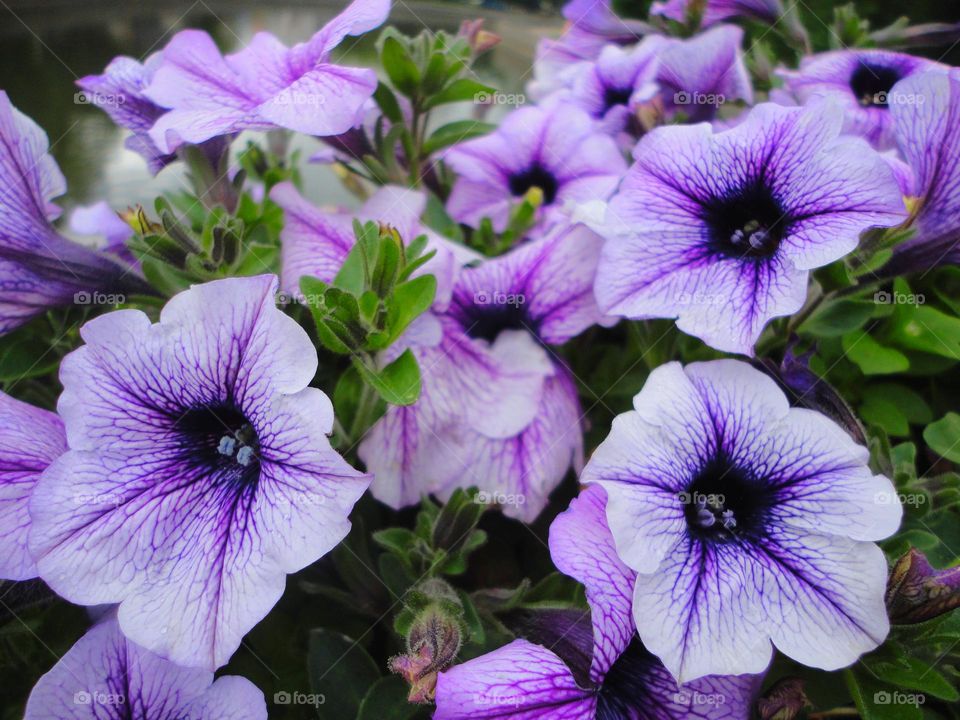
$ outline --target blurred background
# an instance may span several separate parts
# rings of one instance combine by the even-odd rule
[[[123,54],[142,59],[162,48],[174,32],[187,26],[208,30],[225,51],[244,45],[256,31],[268,30],[289,44],[305,40],[344,6],[347,0],[302,0],[290,2],[245,2],[241,0],[110,0],[0,0],[0,85],[19,109],[34,119],[48,132],[53,153],[68,179],[68,195],[60,202],[65,208],[106,199],[117,209],[136,202],[150,203],[158,190],[173,189],[183,183],[181,163],[167,169],[152,181],[141,158],[123,147],[126,132],[116,129],[103,112],[77,101],[75,79],[101,71],[114,56]],[[480,78],[504,92],[521,92],[529,77],[537,38],[561,32],[560,0],[498,0],[456,1],[394,0],[391,22],[412,35],[425,28],[455,31],[462,20],[483,17],[488,28],[504,38],[500,45],[481,60]],[[909,3],[894,3],[889,0],[859,0],[858,11],[875,28],[882,28],[908,12],[914,22],[955,22],[960,20],[960,4],[954,0],[913,0]],[[303,172],[307,195],[317,202],[340,203],[349,199],[327,167],[312,165]],[[825,0],[803,0],[797,4],[818,47],[825,47],[836,3]],[[338,50],[342,60],[358,66],[374,60],[374,33],[358,41],[349,39]],[[644,16],[650,3],[645,0],[617,1],[618,9],[625,15]],[[958,47],[937,49],[926,53],[960,65],[960,53]],[[297,141],[305,156],[320,146],[316,140],[301,137]]]

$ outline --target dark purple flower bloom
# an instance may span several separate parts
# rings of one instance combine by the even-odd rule
[[[900,191],[888,164],[860,138],[840,137],[842,115],[839,108],[825,104],[805,109],[763,104],[754,108],[740,125],[717,134],[706,124],[659,128],[642,139],[633,152],[636,160],[609,205],[605,221],[596,228],[607,238],[598,271],[596,294],[602,310],[631,318],[678,317],[678,327],[721,350],[749,353],[765,324],[772,318],[797,312],[806,298],[808,271],[844,256],[857,246],[860,233],[872,226],[897,225],[905,215]]]
[[[578,107],[560,101],[546,106],[521,108],[509,114],[495,132],[455,146],[445,154],[444,160],[459,175],[448,203],[448,211],[454,219],[477,228],[483,217],[489,217],[495,230],[502,231],[508,223],[511,209],[534,187],[542,190],[543,202],[538,211],[540,221],[546,225],[564,220],[569,209],[566,204],[608,199],[626,168],[626,163],[614,140],[600,131],[591,117]]]
[[[888,266],[891,271],[899,273],[930,269],[941,264],[960,264],[960,76],[933,71],[914,75],[898,83],[891,92],[905,102],[891,105],[890,112],[894,122],[894,130],[901,152],[913,170],[910,226],[915,234],[895,250],[894,259]]]
[[[30,523],[28,504],[34,487],[41,474],[66,448],[66,440],[62,422],[55,414],[0,393],[0,579],[25,580],[37,576],[37,568],[28,552],[27,540]]]
[[[702,5],[700,27],[708,27],[717,23],[740,17],[752,19],[770,25],[776,24],[784,13],[784,9],[781,0],[667,0],[660,2],[654,2],[651,7],[651,14],[664,16],[683,24],[694,18],[689,17],[694,8],[690,7],[695,3]]]
[[[160,149],[169,153],[182,142],[196,143],[245,130],[289,129],[318,136],[338,135],[354,127],[361,118],[364,104],[372,95],[377,81],[373,70],[339,66],[329,61],[332,52],[346,36],[362,34],[382,24],[389,12],[390,0],[355,0],[307,42],[288,48],[268,32],[257,33],[246,48],[224,57],[207,33],[189,29],[175,35],[162,53],[162,60],[145,94],[159,105],[170,109],[152,128],[149,135]]]
[[[225,675],[214,680],[212,671],[179,667],[124,638],[116,619],[109,618],[89,630],[34,687],[27,704],[24,720],[128,720],[267,720],[267,710],[262,692],[244,677]]]
[[[609,437],[598,447],[581,475],[581,481],[601,484],[608,494],[607,516],[620,559],[638,573],[633,596],[633,610],[641,640],[681,683],[711,674],[759,673],[769,661],[774,647],[800,663],[829,670],[845,667],[884,641],[890,627],[883,601],[888,565],[875,541],[890,536],[899,526],[902,510],[890,480],[869,470],[869,453],[827,416],[790,405],[774,380],[740,360],[719,360],[682,366],[674,362],[655,369],[634,401],[634,410],[615,418]]]
[[[550,551],[558,569],[585,584],[593,633],[580,631],[578,622],[565,630],[551,648],[522,639],[443,672],[438,679],[434,720],[482,720],[488,718],[594,720],[598,718],[646,718],[650,720],[686,720],[693,717],[708,720],[747,720],[760,676],[708,677],[680,686],[666,669],[638,640],[630,608],[636,574],[619,559],[604,513],[606,498],[601,487],[589,486],[553,524],[550,531]]]
[[[737,100],[752,104],[753,94],[748,72],[744,63],[742,50],[743,30],[736,26],[720,25],[687,40],[674,40],[659,53],[659,65],[656,79],[660,86],[665,108],[669,111],[682,112],[692,121],[711,119],[723,104]]]
[[[570,467],[579,468],[582,461],[582,414],[573,378],[549,346],[562,343],[602,320],[591,290],[601,240],[586,228],[563,226],[502,256],[459,270],[448,309],[425,318],[409,341],[424,374],[420,400],[410,407],[391,407],[360,446],[359,454],[376,477],[372,489],[376,497],[396,508],[416,503],[423,494],[433,492],[443,497],[460,487],[478,486],[481,499],[502,505],[506,514],[528,521],[534,520]]]
[[[0,218],[0,334],[8,332],[49,308],[74,302],[76,295],[96,291],[119,293],[145,289],[143,283],[126,268],[110,259],[104,254],[70,241],[58,234],[50,222],[61,214],[52,199],[66,192],[65,181],[55,161],[48,153],[48,140],[42,129],[12,106],[6,94],[0,90]]]
[[[801,104],[815,97],[829,97],[840,103],[845,112],[844,132],[863,136],[878,149],[886,149],[894,146],[892,109],[901,103],[901,98],[889,94],[899,81],[916,73],[932,69],[947,70],[946,66],[920,57],[879,49],[859,49],[828,52],[804,58],[797,71],[787,70],[781,71],[786,89],[794,95]]]
[[[59,595],[81,604],[120,603],[118,618],[125,635],[142,646],[179,664],[213,669],[226,663],[246,632],[268,612],[283,592],[286,575],[309,565],[334,547],[349,531],[348,513],[370,482],[331,449],[327,436],[334,422],[331,401],[319,390],[308,386],[317,368],[317,354],[303,328],[275,307],[276,277],[262,276],[222,280],[196,286],[170,299],[156,324],[140,311],[120,310],[97,317],[80,330],[86,344],[63,359],[60,376],[64,389],[58,406],[71,448],[46,470],[31,496],[30,548],[42,577]]]
[[[161,61],[160,53],[154,53],[142,64],[135,59],[123,56],[115,58],[106,68],[103,74],[86,76],[76,82],[85,92],[81,94],[86,102],[94,105],[106,112],[117,126],[132,130],[134,134],[126,140],[125,145],[142,156],[154,174],[177,158],[174,154],[160,151],[147,133],[165,110],[144,95],[144,91],[151,81]]]

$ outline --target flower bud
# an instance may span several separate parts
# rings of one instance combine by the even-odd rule
[[[804,691],[804,683],[802,679],[797,677],[786,677],[776,682],[757,703],[757,709],[761,720],[795,720],[810,703]]]
[[[923,622],[934,618],[960,606],[960,566],[941,570],[933,568],[922,553],[914,548],[897,560],[890,574],[886,596],[886,604],[891,623],[897,624],[911,624]]]

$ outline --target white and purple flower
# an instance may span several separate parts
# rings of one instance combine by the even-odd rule
[[[262,276],[217,281],[190,288],[169,301],[156,324],[140,311],[122,309],[91,320],[80,331],[86,344],[63,359],[60,377],[64,387],[58,406],[70,448],[43,473],[30,500],[30,549],[43,580],[66,599],[85,605],[119,603],[119,624],[129,639],[178,664],[213,669],[226,663],[247,632],[272,608],[284,590],[286,576],[312,563],[335,546],[349,531],[348,514],[371,480],[352,468],[329,445],[334,410],[322,391],[307,386],[317,369],[317,354],[304,329],[275,307],[276,277]]]
[[[170,153],[184,142],[195,144],[217,137],[245,130],[287,129],[318,136],[333,136],[346,132],[361,120],[364,104],[373,94],[377,82],[374,70],[341,66],[331,62],[331,52],[348,36],[360,35],[382,25],[389,12],[390,0],[355,0],[307,42],[288,48],[268,32],[257,33],[246,48],[224,57],[208,33],[187,29],[174,36],[162,52],[161,61],[144,93],[149,100],[169,110],[158,119],[148,133],[161,152]]]
[[[512,208],[523,199],[533,187],[542,191],[542,204],[538,209],[538,220],[545,226],[565,220],[571,204],[608,199],[626,169],[626,163],[615,141],[597,127],[594,118],[578,107],[564,102],[554,102],[545,106],[520,108],[506,116],[498,129],[491,134],[456,145],[444,154],[444,160],[458,175],[448,202],[448,211],[454,219],[477,228],[483,218],[489,218],[497,232],[506,229]]]
[[[604,513],[606,497],[600,486],[587,487],[550,528],[550,551],[557,568],[584,584],[590,609],[588,613],[573,611],[563,616],[553,612],[545,632],[530,632],[531,639],[523,638],[439,674],[434,720],[483,720],[489,718],[593,720],[597,718],[646,718],[650,720],[747,720],[761,676],[705,677],[680,686],[661,663],[645,649],[637,637],[630,603],[637,574],[620,561]],[[588,617],[593,630],[583,622]]]
[[[869,453],[837,424],[817,411],[791,406],[773,379],[740,360],[721,360],[685,366],[673,362],[655,369],[634,401],[634,410],[615,418],[609,437],[599,446],[581,475],[582,482],[600,484],[608,494],[606,513],[620,559],[637,573],[632,606],[640,638],[681,683],[705,676],[762,672],[774,648],[805,665],[831,670],[845,667],[883,642],[890,628],[884,603],[888,564],[876,541],[895,533],[903,513],[892,482],[868,468]]]
[[[210,670],[180,667],[125,639],[115,618],[108,618],[88,631],[35,685],[27,704],[24,720],[123,720],[130,718],[157,720],[267,720],[267,708],[262,692],[244,677],[226,675],[215,679]]]
[[[894,226],[905,218],[900,189],[887,163],[860,138],[840,137],[843,115],[838,107],[824,103],[805,109],[766,104],[755,107],[739,126],[717,133],[706,124],[660,128],[645,136],[634,150],[635,161],[608,207],[605,220],[595,227],[606,238],[595,287],[603,311],[633,318],[676,317],[678,327],[720,350],[749,353],[768,320],[799,311],[806,297],[809,271],[843,257],[857,246],[861,232],[873,226]]]
[[[802,61],[798,70],[784,70],[780,72],[785,82],[785,88],[801,105],[816,97],[828,97],[841,104],[845,112],[844,131],[862,136],[879,149],[888,149],[894,146],[892,108],[907,104],[909,110],[915,109],[915,103],[904,95],[893,93],[894,86],[900,81],[917,73],[934,69],[946,71],[948,66],[923,58],[882,49],[856,49],[835,51],[809,56]]]

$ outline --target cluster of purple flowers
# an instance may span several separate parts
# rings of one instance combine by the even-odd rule
[[[534,522],[571,468],[585,488],[550,529],[550,552],[556,567],[585,586],[589,611],[564,615],[495,651],[439,673],[435,718],[747,718],[774,649],[804,665],[831,670],[849,665],[885,641],[887,564],[876,542],[896,533],[902,514],[891,480],[870,470],[868,451],[825,414],[792,404],[771,377],[739,358],[659,366],[585,463],[583,407],[577,380],[559,348],[591,328],[629,319],[667,318],[714,350],[750,356],[771,320],[800,312],[807,299],[810,273],[855,251],[865,231],[890,227],[910,235],[890,261],[898,273],[960,261],[960,75],[945,65],[885,50],[845,50],[806,57],[768,101],[756,105],[736,17],[776,23],[784,12],[779,2],[705,2],[693,18],[689,2],[656,2],[651,23],[620,19],[601,0],[573,0],[563,38],[541,42],[531,92],[539,102],[510,112],[492,133],[447,147],[438,158],[455,176],[445,210],[464,227],[506,231],[523,202],[535,211],[519,243],[488,258],[426,226],[427,191],[383,184],[358,211],[318,209],[287,181],[268,192],[285,217],[277,274],[230,278],[195,286],[170,298],[156,321],[135,308],[102,313],[82,326],[82,345],[63,358],[56,414],[0,394],[0,578],[40,578],[71,603],[112,608],[34,688],[26,718],[99,718],[98,703],[76,704],[75,694],[120,698],[109,717],[266,718],[262,694],[243,677],[213,677],[282,595],[287,576],[317,561],[346,537],[354,504],[366,491],[395,510],[471,486],[519,521]],[[239,131],[279,129],[341,139],[368,126],[377,75],[331,62],[336,45],[385,22],[389,0],[356,0],[307,42],[288,49],[266,32],[227,56],[201,31],[184,30],[144,63],[121,57],[79,84],[90,93],[123,94],[128,101],[105,108],[156,172],[194,146],[219,162]],[[302,276],[332,283],[354,247],[354,219],[390,224],[407,241],[425,234],[431,259],[416,271],[437,278],[434,301],[381,356],[384,364],[411,350],[423,376],[418,401],[389,407],[358,444],[359,471],[330,445],[334,405],[313,383],[319,358],[309,334],[275,303],[278,290],[297,298]],[[0,330],[4,334],[82,292],[150,292],[136,260],[122,247],[130,232],[100,205],[75,216],[75,228],[109,239],[99,250],[68,241],[53,226],[64,184],[42,131],[0,94]],[[696,25],[685,40],[658,33],[664,19]]]

